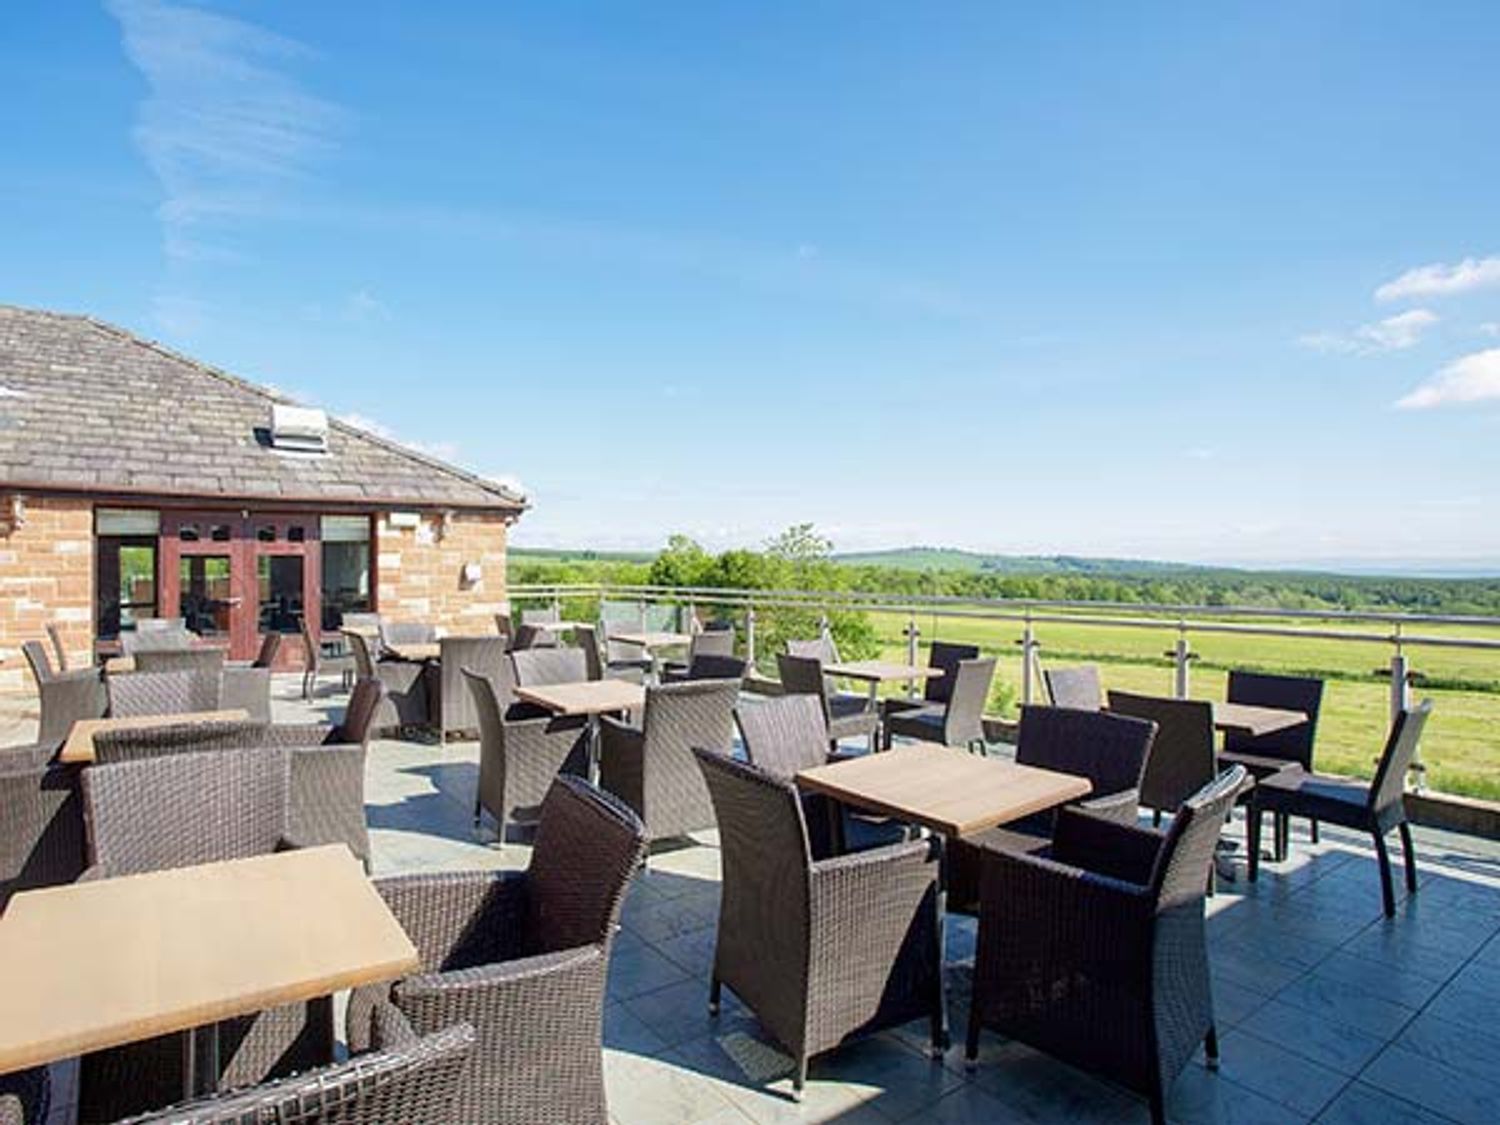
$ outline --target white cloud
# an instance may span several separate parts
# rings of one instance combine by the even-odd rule
[[[1500,337],[1500,320],[1481,323],[1478,327],[1479,332],[1484,335],[1494,337]]]
[[[425,442],[403,438],[388,426],[368,416],[357,413],[350,413],[338,416],[341,422],[389,442],[393,442],[411,450],[444,461],[456,461],[458,454],[458,446],[451,442]]]
[[[1321,352],[1367,355],[1406,349],[1418,343],[1423,333],[1439,321],[1438,316],[1427,309],[1414,309],[1371,323],[1360,326],[1348,333],[1321,332],[1302,336],[1298,341],[1304,346]]]
[[[1464,356],[1443,368],[1411,392],[1397,401],[1396,406],[1403,409],[1424,409],[1453,404],[1461,404],[1500,399],[1500,348],[1491,348]]]
[[[1434,263],[1411,269],[1376,289],[1375,296],[1379,302],[1453,295],[1484,287],[1500,285],[1500,257],[1481,258],[1466,258],[1454,264]]]

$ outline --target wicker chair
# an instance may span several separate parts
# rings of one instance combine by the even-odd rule
[[[588,721],[586,716],[556,717],[531,705],[512,702],[508,670],[493,678],[465,667],[463,671],[480,729],[480,760],[473,819],[477,830],[486,809],[495,818],[500,844],[505,844],[508,826],[517,810],[534,809],[542,803],[559,773],[586,776],[588,765]]]
[[[49,1067],[41,1066],[0,1075],[0,1125],[40,1125],[48,1120],[51,1094]]]
[[[894,736],[982,750],[984,743],[983,715],[996,665],[995,658],[961,659],[945,679],[950,680],[950,697],[943,703],[927,703],[920,706],[886,708],[883,726],[883,745],[889,750]]]
[[[1218,1049],[1212,1000],[1203,901],[1220,827],[1246,778],[1243,768],[1233,767],[1182,805],[1166,833],[1114,823],[1069,808],[1060,813],[1049,857],[986,849],[983,855],[981,904],[966,1059],[975,1065],[981,1029],[990,1029],[1146,1096],[1155,1125],[1165,1123],[1164,1094],[1202,1043],[1211,1067],[1217,1065]]]
[[[252,1122],[274,1122],[278,1125],[402,1125],[411,1121],[439,1125],[465,1125],[457,1106],[461,1078],[473,1053],[476,1035],[471,1024],[464,1023],[418,1038],[397,1014],[395,1019],[383,1019],[375,1050],[350,1060],[290,1078],[182,1104],[119,1125],[247,1125]]]
[[[427,685],[429,679],[422,664],[402,661],[377,661],[372,654],[370,638],[357,631],[345,631],[343,635],[350,645],[359,679],[376,679],[386,687],[386,700],[374,724],[379,730],[390,727],[409,728],[427,726],[429,714]]]
[[[695,750],[720,828],[723,879],[709,1008],[717,1013],[722,985],[728,985],[795,1060],[794,1091],[801,1096],[810,1058],[856,1037],[924,1017],[930,1020],[935,1053],[945,1045],[937,851],[928,841],[916,841],[825,860],[814,860],[796,788],[792,783],[719,754]]]
[[[224,649],[203,646],[202,648],[151,650],[139,652],[134,658],[136,672],[144,673],[190,672],[205,676],[219,676],[225,668]]]
[[[278,632],[269,632],[262,635],[261,642],[255,658],[249,661],[237,660],[228,660],[224,663],[225,668],[251,668],[268,670],[272,669],[284,643],[284,635]]]
[[[867,736],[874,747],[881,719],[880,712],[869,697],[829,691],[829,678],[824,675],[822,661],[814,657],[777,654],[778,669],[784,694],[811,694],[821,700],[831,748],[836,749],[843,738]]]
[[[641,728],[635,728],[612,716],[600,716],[600,785],[630,806],[641,818],[651,841],[678,837],[714,827],[714,811],[691,752],[696,747],[727,756],[732,752],[734,737],[733,711],[739,692],[739,681],[703,681],[648,686]]]
[[[0,916],[12,894],[24,890],[73,882],[85,869],[84,829],[77,768],[51,763],[55,747],[45,743],[0,749]]]
[[[123,717],[168,715],[218,710],[221,705],[222,680],[220,675],[201,674],[189,671],[139,672],[111,675],[107,681],[110,717]]]
[[[1087,711],[1099,711],[1103,708],[1104,696],[1098,667],[1094,665],[1084,665],[1072,668],[1044,669],[1043,678],[1048,697],[1053,707]]]
[[[1109,711],[1113,714],[1128,716],[1155,722],[1157,731],[1140,784],[1139,804],[1153,811],[1154,821],[1159,824],[1162,812],[1171,812],[1213,780],[1219,771],[1215,740],[1213,706],[1207,701],[1182,700],[1139,695],[1111,690],[1108,694]]]
[[[120,633],[121,649],[127,655],[134,656],[143,651],[179,650],[191,648],[197,639],[196,635],[188,630],[184,618],[158,619],[138,619],[134,631]]]
[[[69,662],[67,652],[61,636],[60,630],[57,624],[49,621],[44,627],[56,658],[58,671],[66,673],[69,669]]]
[[[252,720],[226,720],[197,723],[172,723],[170,718],[164,718],[162,724],[149,727],[99,731],[93,738],[96,764],[111,764],[188,753],[244,749],[260,744],[265,724]]]
[[[1092,793],[1076,806],[1099,817],[1129,825],[1137,821],[1140,783],[1156,736],[1156,725],[1145,720],[1109,714],[1028,704],[1022,708],[1015,762],[1089,778]],[[1045,848],[1052,836],[1056,813],[1050,809],[997,828],[950,841],[947,856],[948,911],[974,914],[979,903],[980,854],[983,849],[1003,848],[1020,852],[1034,852]]]
[[[345,690],[349,689],[355,677],[355,664],[353,654],[342,639],[337,640],[321,641],[313,635],[308,619],[304,613],[300,621],[300,630],[304,653],[304,668],[302,684],[302,693],[305,700],[311,700],[319,675],[336,672],[341,675],[341,685]]]
[[[536,648],[546,648],[557,647],[558,641],[555,633],[542,626],[534,624],[522,624],[517,630],[511,645],[511,651],[521,651]]]
[[[733,709],[746,760],[767,774],[790,783],[801,770],[844,759],[847,755],[829,750],[823,713],[815,697],[789,694]],[[813,856],[821,859],[844,852],[847,841],[843,806],[824,795],[798,790]]]
[[[664,680],[671,678],[680,679],[685,678],[694,660],[701,657],[734,658],[735,633],[732,625],[723,624],[691,634],[686,661],[663,662],[661,673]]]
[[[509,612],[496,612],[494,617],[497,633],[503,637],[510,638],[514,636],[515,631],[512,616]]]
[[[734,656],[701,654],[693,657],[687,665],[664,665],[660,682],[667,683],[710,679],[721,680],[742,680],[748,671],[747,661]]]
[[[1298,815],[1369,833],[1374,841],[1379,867],[1385,917],[1394,917],[1395,905],[1389,855],[1384,836],[1393,828],[1398,828],[1405,858],[1406,888],[1413,895],[1418,888],[1416,860],[1404,799],[1406,778],[1433,705],[1429,699],[1412,710],[1400,713],[1393,724],[1372,782],[1366,784],[1345,778],[1317,774],[1295,767],[1262,778],[1250,795],[1249,823],[1250,880],[1257,880],[1262,816],[1267,810],[1283,818]]]
[[[470,690],[465,684],[464,671],[469,670],[494,678],[508,672],[507,639],[495,636],[445,637],[440,640],[440,659],[437,673],[438,687],[436,698],[432,701],[433,721],[442,740],[455,733],[478,730],[478,716]]]
[[[1318,678],[1230,671],[1226,696],[1230,702],[1300,711],[1308,716],[1307,722],[1257,737],[1231,732],[1226,734],[1221,759],[1225,764],[1241,764],[1258,781],[1293,765],[1312,773],[1317,724],[1324,690],[1324,682]],[[1278,861],[1285,858],[1289,844],[1289,817],[1277,816],[1274,852]],[[1311,839],[1315,844],[1319,840],[1318,821],[1310,822]],[[1242,805],[1249,802],[1247,792],[1241,799]]]
[[[645,607],[637,603],[619,603],[603,602],[600,606],[600,627],[605,636],[606,669],[611,673],[637,673],[643,678],[654,670],[649,652],[639,646],[609,639],[610,635],[628,632],[644,632],[649,627]]]
[[[383,647],[388,648],[393,646],[430,644],[439,641],[435,625],[418,622],[399,622],[381,621],[378,627],[378,633]]]
[[[582,682],[589,679],[587,657],[583,649],[567,647],[532,648],[511,652],[510,657],[514,683],[519,686]]]
[[[288,846],[290,755],[285,751],[258,749],[180,755],[91,767],[83,772],[82,787],[90,866],[83,878],[111,877],[270,853]],[[329,1062],[332,1057],[332,1004],[325,998],[306,1004],[289,1005],[219,1024],[223,1066],[218,1088],[228,1089]],[[108,1121],[170,1103],[182,1093],[183,1036],[167,1035],[83,1056],[80,1079],[79,1120],[85,1122]]]
[[[473,1022],[478,1035],[476,1054],[462,1081],[458,1117],[470,1125],[532,1125],[537,1122],[604,1123],[608,1118],[602,1074],[602,1018],[610,948],[625,890],[644,853],[643,827],[628,809],[578,778],[557,778],[545,799],[529,866],[525,872],[432,873],[382,879],[376,885],[420,953],[422,972],[390,985],[360,988],[351,995],[347,1022],[350,1046],[359,1050],[369,1039],[371,1026],[383,1008],[394,1007],[423,1033],[461,1019]]]
[[[63,672],[53,672],[45,649],[39,641],[25,641],[22,646],[37,688],[40,705],[38,741],[57,749],[67,737],[76,721],[102,717],[107,713],[108,699],[102,673],[95,668]]]

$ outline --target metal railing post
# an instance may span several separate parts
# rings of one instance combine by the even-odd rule
[[[830,640],[832,635],[831,630],[831,622],[826,612],[820,612],[819,627],[820,637],[825,641]]]
[[[1174,691],[1176,698],[1184,700],[1190,698],[1190,666],[1193,655],[1185,628],[1179,626],[1179,634],[1173,653],[1175,666]]]
[[[697,631],[697,622],[694,599],[689,598],[685,604],[686,616],[683,632],[691,634]]]
[[[1402,713],[1410,710],[1412,673],[1403,650],[1399,624],[1393,636],[1395,647],[1390,664],[1390,718],[1393,725]],[[1409,781],[1417,792],[1426,792],[1425,767],[1422,761],[1421,748],[1419,744],[1413,755],[1409,770]]]
[[[907,662],[909,666],[916,667],[918,663],[920,631],[915,611],[909,614],[908,624],[905,630],[906,642]],[[917,694],[917,682],[914,678],[907,683],[906,691],[909,698],[915,698]]]
[[[745,617],[746,658],[748,666],[753,669],[756,661],[756,614],[753,604],[747,606]]]
[[[1034,678],[1036,640],[1033,625],[1028,615],[1024,625],[1021,643],[1022,651],[1022,703],[1028,705],[1032,703],[1035,691]]]

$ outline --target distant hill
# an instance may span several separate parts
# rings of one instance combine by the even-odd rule
[[[540,562],[588,562],[595,561],[637,563],[650,563],[656,558],[658,551],[630,551],[510,547],[508,551],[509,557]]]
[[[859,566],[878,566],[917,571],[947,570],[980,573],[1041,575],[1047,574],[1134,576],[1151,577],[1234,569],[1155,561],[1080,557],[1064,555],[1046,556],[984,554],[957,549],[920,546],[876,551],[841,553],[834,556],[837,562]]]

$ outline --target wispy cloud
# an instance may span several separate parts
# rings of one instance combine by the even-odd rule
[[[1471,258],[1451,264],[1434,263],[1411,269],[1377,288],[1374,298],[1383,302],[1455,295],[1481,288],[1500,285],[1500,257]]]
[[[1396,406],[1403,409],[1424,409],[1448,405],[1473,403],[1500,399],[1500,348],[1491,348],[1467,355],[1447,365],[1411,392],[1397,401]]]
[[[400,436],[390,427],[368,416],[356,412],[338,416],[341,422],[387,441],[393,442],[420,453],[445,461],[456,461],[458,456],[458,446],[450,442],[438,442],[428,443],[404,438]]]
[[[236,18],[195,7],[152,0],[105,0],[108,9],[120,23],[125,54],[145,78],[149,91],[138,112],[133,139],[165,193],[159,212],[167,257],[179,261],[221,261],[236,258],[231,231],[238,223],[273,210],[291,183],[305,175],[316,158],[330,148],[343,113],[330,103],[307,92],[290,70],[312,55],[302,44]]]
[[[1481,323],[1478,327],[1480,334],[1492,337],[1500,337],[1500,321],[1492,321]]]
[[[1414,309],[1368,324],[1362,325],[1347,333],[1323,332],[1305,335],[1298,339],[1304,347],[1327,353],[1368,355],[1407,349],[1418,343],[1422,335],[1439,320],[1437,315],[1426,309]]]

